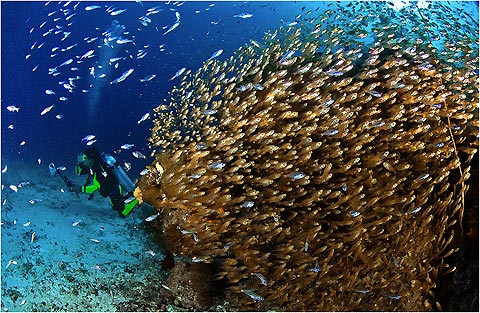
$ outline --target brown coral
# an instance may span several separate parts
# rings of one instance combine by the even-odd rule
[[[210,270],[208,265],[196,263],[190,264],[180,261],[178,261],[172,271],[166,283],[166,288],[169,289],[174,297],[174,304],[189,310],[198,310],[202,311],[208,309],[213,304],[211,292],[212,287],[211,283],[212,279]]]

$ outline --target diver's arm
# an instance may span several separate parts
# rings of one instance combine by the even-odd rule
[[[99,189],[100,185],[99,185],[98,181],[94,180],[93,184],[89,185],[82,185],[80,190],[81,192],[90,194]]]
[[[96,179],[96,175],[94,175],[92,180],[92,184],[79,186],[79,192],[90,194],[94,192],[100,188],[100,183]]]

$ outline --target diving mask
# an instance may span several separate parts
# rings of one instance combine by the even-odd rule
[[[82,153],[79,153],[77,156],[77,163],[81,163],[85,161],[86,159],[87,161],[87,157],[86,154]]]
[[[86,155],[83,153],[79,153],[77,156],[77,164],[75,168],[75,171],[77,175],[80,175],[88,173],[88,169],[85,165],[84,162],[88,159]]]

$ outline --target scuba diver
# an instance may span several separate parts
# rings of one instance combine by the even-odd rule
[[[96,147],[90,147],[78,155],[75,170],[77,175],[89,174],[86,184],[81,186],[75,185],[69,186],[72,191],[77,193],[80,192],[90,194],[89,200],[93,196],[93,192],[98,190],[103,197],[109,197],[112,208],[118,212],[122,217],[126,217],[138,203],[137,199],[133,198],[132,194],[135,187],[133,183],[113,157],[105,153],[100,154]]]

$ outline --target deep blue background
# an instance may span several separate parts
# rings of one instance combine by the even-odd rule
[[[16,158],[28,162],[36,162],[40,157],[45,164],[52,162],[73,165],[76,154],[86,146],[80,139],[89,134],[95,134],[98,140],[96,144],[99,149],[111,153],[125,143],[133,143],[137,146],[116,156],[119,161],[130,162],[140,170],[150,162],[136,159],[132,156],[131,151],[138,150],[148,156],[147,139],[150,135],[151,120],[137,124],[142,115],[164,102],[168,92],[179,79],[168,81],[178,69],[185,67],[194,71],[218,49],[225,50],[217,59],[224,60],[232,55],[235,50],[252,39],[260,41],[267,30],[278,28],[283,23],[294,21],[297,14],[326,5],[321,3],[267,2],[186,2],[180,5],[176,2],[82,2],[73,9],[77,2],[72,2],[64,7],[64,2],[7,2],[1,1],[2,27],[2,96],[2,159]],[[134,36],[135,45],[130,43],[122,46],[116,57],[127,57],[106,78],[93,122],[88,121],[88,95],[80,90],[89,88],[90,76],[88,68],[95,65],[103,38],[102,34],[115,19],[126,26],[127,38]],[[146,28],[137,20],[153,6],[159,6],[164,11],[148,16],[152,21]],[[75,81],[77,88],[71,94],[58,83],[76,75],[83,77]],[[71,64],[60,68],[61,75],[54,77],[48,74],[48,68],[57,66],[71,57],[75,61]],[[134,68],[133,74],[121,83],[112,86],[108,83],[130,68]],[[67,39],[61,42],[64,33],[41,35],[58,25],[71,33]],[[76,65],[77,59],[90,49],[95,49],[97,56]],[[168,34],[162,35],[176,20],[175,10],[181,14],[181,25]],[[65,48],[76,43],[77,47],[50,57],[52,47]],[[128,10],[116,16],[110,16],[105,6]],[[136,58],[137,51],[149,44],[147,55],[141,59]],[[140,84],[139,80],[150,74],[157,74],[156,79]],[[78,13],[66,22],[66,15],[60,9]],[[11,113],[6,108],[10,104],[20,108],[19,113]],[[254,17],[243,19],[233,16],[242,13],[251,13]],[[85,7],[92,4],[101,5],[101,9],[86,11]],[[40,112],[52,104],[56,106],[49,112],[41,117]],[[83,38],[99,36],[99,40],[88,44]],[[56,95],[46,95],[46,88],[55,91]],[[68,97],[68,102],[57,100],[62,96]],[[54,118],[58,113],[65,116],[61,120]],[[79,71],[66,71],[72,67],[78,67]],[[159,51],[163,43],[166,51]],[[25,146],[20,146],[21,141],[26,141]],[[38,27],[47,20],[42,29]],[[36,48],[30,50],[36,41]],[[44,41],[44,47],[37,48]],[[38,64],[36,72],[31,71]],[[14,130],[6,128],[11,124]]]

